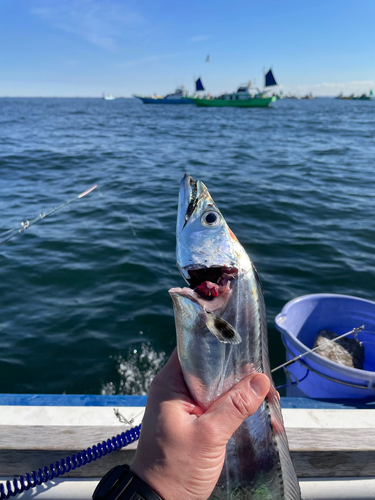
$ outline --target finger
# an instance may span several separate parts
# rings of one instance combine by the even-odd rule
[[[165,372],[168,376],[170,372],[174,372],[181,373],[181,368],[177,352],[177,348],[175,348],[167,362],[160,372],[160,374],[164,374]]]
[[[166,384],[170,386],[172,382],[180,381],[183,377],[183,376],[179,360],[178,358],[177,349],[175,348],[167,362],[157,375],[154,380],[159,385],[162,383]]]
[[[191,399],[189,392],[184,380],[183,375],[176,348],[175,348],[165,366],[161,370],[152,382],[150,390],[150,397],[154,400],[162,401],[163,400],[176,399],[178,395],[180,398],[192,400]]]
[[[215,402],[205,414],[201,416],[199,420],[208,420],[210,425],[227,441],[245,419],[254,414],[257,410],[267,394],[270,388],[270,382],[267,376],[263,374],[257,373],[246,378],[237,384],[229,391]]]

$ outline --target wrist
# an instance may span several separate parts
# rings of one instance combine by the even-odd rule
[[[175,491],[174,482],[172,478],[169,478],[168,474],[164,471],[165,468],[159,464],[155,464],[151,467],[145,466],[142,462],[135,459],[131,466],[131,471],[135,474],[148,485],[160,496],[162,500],[181,500],[180,492],[181,488],[180,486],[179,491]]]
[[[133,471],[131,470],[129,465],[124,464],[116,466],[109,471],[107,473],[98,484],[93,494],[93,500],[163,500],[154,490]]]

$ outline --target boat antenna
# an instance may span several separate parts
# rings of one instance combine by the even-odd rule
[[[362,325],[362,326],[355,328],[354,328],[350,331],[343,334],[342,335],[330,340],[327,339],[323,344],[314,348],[310,349],[299,355],[271,370],[271,374],[272,373],[282,368],[284,368],[295,362],[307,354],[311,353],[329,343],[337,342],[340,339],[345,337],[350,334],[356,335],[362,331],[366,325]]]
[[[39,216],[34,219],[21,222],[21,229],[13,229],[3,232],[0,236],[0,246],[16,236],[25,231],[33,225],[50,216],[64,207],[73,202],[84,197],[95,189],[98,185],[95,185],[71,199],[54,208],[50,211],[46,213],[42,212]]]

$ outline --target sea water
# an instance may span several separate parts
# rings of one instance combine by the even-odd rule
[[[227,221],[252,258],[263,283],[268,320],[271,363],[273,368],[285,360],[285,352],[273,319],[287,301],[302,294],[325,292],[351,294],[375,301],[375,102],[346,101],[324,98],[303,101],[281,100],[266,109],[200,108],[193,106],[151,106],[132,99],[0,99],[0,232],[21,227],[20,222],[30,220],[97,184],[96,190],[0,247],[0,393],[146,394],[151,381],[175,346],[174,318],[168,288],[184,285],[175,263],[175,228],[179,182],[185,172],[205,182]],[[282,372],[275,373],[276,384],[284,383]]]

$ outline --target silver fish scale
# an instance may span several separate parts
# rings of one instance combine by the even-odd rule
[[[269,404],[266,400],[254,415],[248,418],[233,435],[227,446],[226,458],[222,473],[212,498],[223,500],[237,499],[242,500],[263,500],[284,499],[284,492],[281,465],[274,433],[272,428],[271,415]],[[244,366],[252,365],[255,371],[263,372],[263,333],[266,326],[265,318],[259,313],[263,304],[263,298],[258,292],[258,284],[252,272],[244,273],[240,271],[236,286],[238,290],[233,290],[236,303],[231,305],[222,317],[232,324],[242,337],[242,343],[234,347],[240,352],[234,356],[233,369],[236,374],[236,382],[245,376]]]

